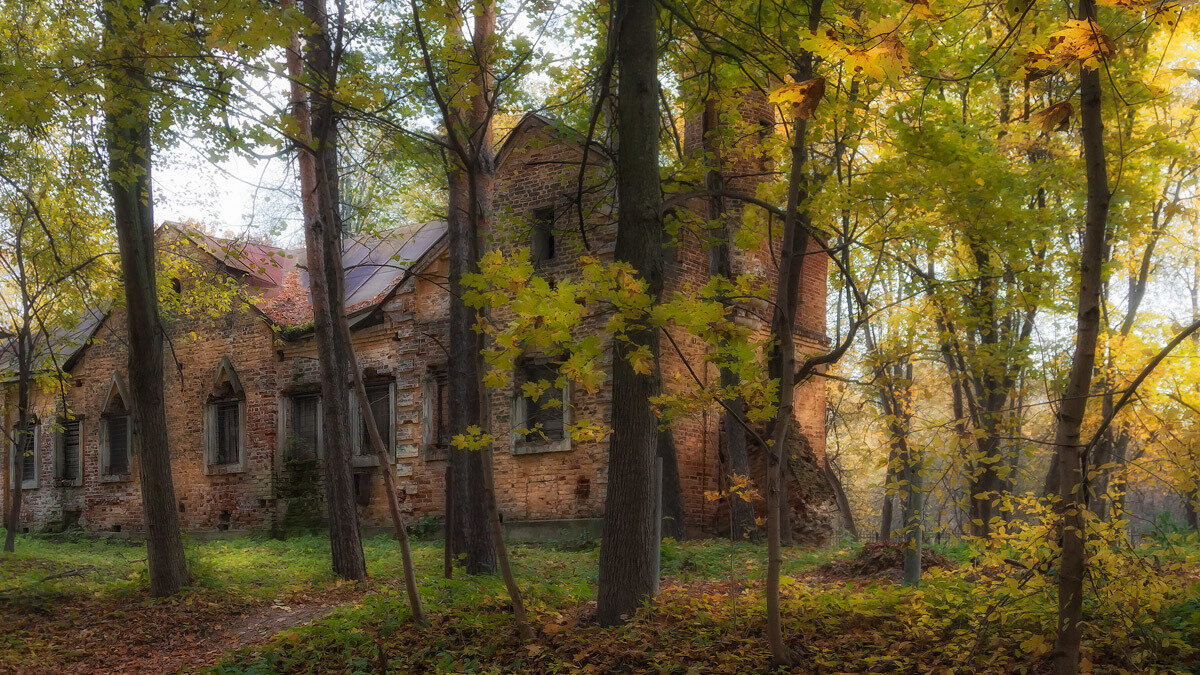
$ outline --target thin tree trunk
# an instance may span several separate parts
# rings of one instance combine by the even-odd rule
[[[105,121],[105,136],[109,159],[109,188],[113,203],[125,293],[128,340],[128,380],[134,426],[133,444],[138,462],[143,513],[147,534],[148,562],[151,592],[158,597],[174,594],[190,582],[184,552],[173,485],[163,389],[163,335],[158,313],[151,172],[152,161],[150,85],[139,55],[130,52],[139,42],[136,28],[142,21],[140,13],[155,3],[146,1],[141,8],[113,1],[105,3],[105,38],[119,59],[107,76],[108,109]]]
[[[1055,443],[1058,450],[1060,479],[1059,491],[1062,514],[1062,557],[1058,589],[1059,603],[1057,638],[1053,654],[1056,671],[1061,674],[1073,674],[1079,671],[1079,653],[1082,630],[1083,578],[1085,567],[1083,480],[1086,459],[1081,441],[1081,429],[1095,361],[1100,319],[1100,296],[1110,194],[1108,187],[1101,103],[1101,74],[1097,68],[1080,67],[1082,143],[1086,168],[1087,190],[1086,220],[1080,262],[1080,279],[1076,343],[1069,380],[1057,414]],[[1080,0],[1079,15],[1084,20],[1095,19],[1095,0]]]
[[[19,453],[23,447],[24,435],[28,433],[29,419],[29,389],[31,382],[30,350],[31,352],[29,318],[25,316],[17,336],[18,390],[17,410],[18,414],[16,426],[12,431],[8,445],[11,449],[9,467],[11,501],[7,518],[4,551],[11,553],[15,551],[15,537],[20,525],[20,516],[23,494],[22,480],[23,476],[22,463],[23,455]],[[28,299],[23,286],[24,306],[29,307]]]
[[[663,537],[669,537],[679,541],[687,540],[686,514],[684,508],[681,482],[678,465],[677,453],[671,428],[667,427],[659,431],[657,452],[662,461],[662,522],[661,533]]]
[[[343,318],[341,324],[342,338],[349,347],[349,368],[353,386],[364,421],[367,425],[368,433],[372,447],[378,461],[388,499],[390,513],[393,520],[397,540],[400,545],[403,571],[409,604],[414,621],[419,624],[425,624],[426,620],[418,590],[405,519],[402,515],[395,478],[389,464],[388,450],[378,428],[379,420],[375,419],[353,348],[348,322]]]
[[[747,438],[743,422],[743,400],[739,397],[731,397],[724,401],[722,424],[730,483],[749,480],[750,473]],[[708,200],[708,221],[719,223],[709,254],[709,277],[733,278],[731,251],[731,222],[724,198],[718,195]],[[727,496],[730,512],[730,539],[736,541],[759,539],[753,504],[748,495],[740,492]],[[703,144],[706,154],[713,155],[713,165],[706,174],[707,187],[715,193],[725,189],[719,150],[710,135],[718,126],[718,114],[715,101],[706,101],[703,117]],[[720,382],[723,389],[735,388],[739,383],[738,375],[728,367],[720,367]]]
[[[808,246],[809,213],[806,204],[808,197],[805,173],[807,160],[807,120],[798,117],[793,120],[793,141],[786,215],[783,226],[783,239],[778,258],[778,275],[772,315],[771,338],[775,346],[769,359],[771,377],[780,383],[778,409],[772,423],[772,444],[767,450],[766,486],[768,558],[766,579],[767,637],[774,666],[792,665],[793,658],[783,639],[781,622],[779,582],[782,564],[783,512],[786,507],[785,493],[780,484],[786,476],[784,471],[788,434],[794,414],[795,372],[795,354],[794,331],[800,273]],[[805,81],[812,76],[812,55],[805,52],[796,76],[796,81]],[[810,24],[814,23],[820,10],[820,2],[814,2],[811,8]]]
[[[833,492],[845,526],[855,540],[861,539],[857,528],[851,508],[842,483],[832,466],[832,462],[827,457],[824,463],[824,473],[828,484]]]
[[[658,422],[649,400],[661,392],[661,383],[654,373],[637,373],[627,357],[640,346],[658,358],[658,339],[655,330],[637,328],[628,333],[629,342],[619,341],[614,344],[610,446],[604,520],[599,563],[597,620],[604,626],[622,622],[655,594],[658,547],[653,500],[655,496],[654,469],[657,454]],[[661,220],[658,143],[657,4],[650,0],[617,0],[617,61],[619,69],[617,193],[619,207],[615,260],[628,263],[647,284],[647,293],[657,300],[663,285],[663,229]]]
[[[894,443],[889,450],[888,466],[885,475],[884,492],[880,515],[879,540],[884,541],[891,540],[894,517],[894,505],[895,497],[889,486],[898,480],[899,472],[896,465],[898,457]]]
[[[344,278],[341,271],[341,233],[328,169],[331,162],[326,154],[333,147],[322,142],[335,134],[336,126],[328,94],[334,85],[323,0],[305,0],[304,11],[319,29],[308,36],[310,58],[306,68],[302,63],[299,37],[294,36],[287,57],[291,91],[292,114],[297,124],[298,162],[305,227],[306,250],[321,387],[325,486],[332,564],[335,573],[346,579],[366,580],[366,569],[352,485],[348,387],[351,382],[349,347],[338,327],[344,320]],[[314,83],[312,110],[306,99],[305,76]]]
[[[496,552],[500,571],[513,607],[513,614],[520,638],[524,641],[528,641],[535,637],[528,621],[522,595],[511,568],[503,533],[503,529],[498,508],[494,486],[492,449],[489,447],[480,452],[484,455],[484,480],[492,536],[497,545]]]

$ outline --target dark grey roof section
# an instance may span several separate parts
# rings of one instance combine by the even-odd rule
[[[90,344],[109,312],[108,308],[86,310],[80,320],[72,327],[59,330],[46,339],[45,334],[39,332],[35,337],[34,349],[35,353],[32,366],[33,372],[50,372],[55,370],[56,366],[64,371],[69,371]],[[15,336],[0,344],[0,380],[10,381],[16,378],[18,369]]]

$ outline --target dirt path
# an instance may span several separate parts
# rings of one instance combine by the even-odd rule
[[[0,672],[33,673],[166,673],[185,672],[214,665],[228,652],[247,646],[266,643],[275,634],[317,620],[339,607],[357,601],[365,590],[344,588],[321,596],[308,596],[301,601],[247,607],[240,612],[225,609],[217,602],[146,606],[127,605],[104,612],[94,612],[86,605],[51,616],[27,616],[15,630],[41,635],[45,642],[19,659],[22,664],[10,669],[0,662]]]
[[[136,667],[111,672],[135,673],[142,672],[172,673],[215,665],[225,653],[247,646],[265,643],[277,633],[317,620],[337,608],[340,604],[313,603],[296,607],[273,605],[240,617],[217,632],[177,651],[164,653],[153,666],[153,670],[146,670]]]

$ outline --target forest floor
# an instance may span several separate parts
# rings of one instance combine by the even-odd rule
[[[762,546],[711,541],[664,544],[662,596],[620,629],[601,628],[593,622],[597,548],[590,542],[514,548],[510,552],[538,635],[525,644],[516,639],[502,582],[493,577],[441,579],[441,546],[430,542],[416,542],[414,551],[430,625],[420,629],[409,622],[396,544],[382,537],[364,542],[371,580],[363,585],[338,582],[328,570],[327,541],[317,536],[281,541],[251,538],[187,544],[194,585],[176,597],[161,601],[148,597],[144,546],[72,537],[19,537],[16,554],[0,556],[0,672],[164,672],[210,670],[220,673],[323,672],[763,672],[769,659],[763,637]],[[988,567],[966,545],[942,550],[926,558],[926,578],[920,590],[899,586],[896,549],[872,544],[785,552],[783,622],[801,672],[1042,671],[1053,637],[1053,596],[1037,575]],[[1095,672],[1200,669],[1200,544],[1193,538],[1141,553],[1138,562],[1163,583],[1099,590],[1090,606],[1084,665]]]

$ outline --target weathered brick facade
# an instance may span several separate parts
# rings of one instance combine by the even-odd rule
[[[250,263],[224,258],[212,240],[197,240],[165,227],[161,237],[198,258],[206,269],[234,275],[257,297],[253,305],[241,304],[216,317],[181,319],[169,327],[166,397],[175,486],[182,525],[191,530],[285,530],[295,525],[303,503],[320,503],[320,481],[296,486],[297,471],[308,465],[319,471],[319,450],[307,464],[299,443],[303,400],[320,386],[314,344],[307,319],[303,269],[270,247],[256,247]],[[444,372],[448,306],[444,224],[424,225],[402,271],[394,260],[364,284],[350,306],[355,347],[367,381],[377,383],[390,413],[391,470],[396,472],[405,509],[415,516],[442,513],[445,459],[436,437],[439,373]],[[34,530],[76,522],[86,530],[136,532],[142,529],[136,455],[128,475],[104,476],[101,444],[105,410],[127,367],[120,308],[112,310],[71,366],[65,389],[66,406],[81,421],[82,479],[58,480],[63,463],[56,432],[58,391],[38,392],[35,407],[39,423],[36,479],[25,489],[10,478],[4,481],[6,507],[10,489],[24,489],[21,522]],[[549,218],[555,254],[538,265],[552,279],[576,272],[586,236],[589,254],[611,260],[615,230],[605,164],[598,154],[590,155],[586,189],[577,187],[582,139],[531,115],[519,125],[498,153],[495,220],[487,245],[507,249],[530,245],[538,218]],[[511,386],[490,391],[491,432],[499,440],[494,452],[496,485],[501,509],[507,522],[598,517],[603,513],[608,443],[533,441],[509,434],[522,407]],[[715,408],[678,420],[673,429],[689,527],[709,531],[719,529],[717,505],[703,495],[721,486],[720,416]],[[799,350],[809,353],[825,349],[826,259],[816,246],[806,258],[800,292]],[[692,386],[693,374],[708,382],[719,376],[702,358],[706,347],[695,338],[678,337],[682,357],[664,342],[660,364],[667,389]],[[708,254],[695,238],[682,237],[667,268],[668,292],[698,287],[708,278]],[[355,457],[363,522],[385,526],[389,520],[381,475],[373,457]],[[824,386],[817,381],[803,386],[797,396],[797,419],[815,453],[824,454]],[[216,402],[238,403],[241,420],[237,462],[214,464]],[[603,386],[595,395],[570,387],[567,416],[609,423],[610,390]],[[735,271],[772,279],[771,252],[764,250],[735,255]],[[15,387],[0,387],[0,406],[6,431],[15,423]],[[5,447],[7,468],[15,465],[11,448]],[[587,328],[600,331],[602,317]]]

